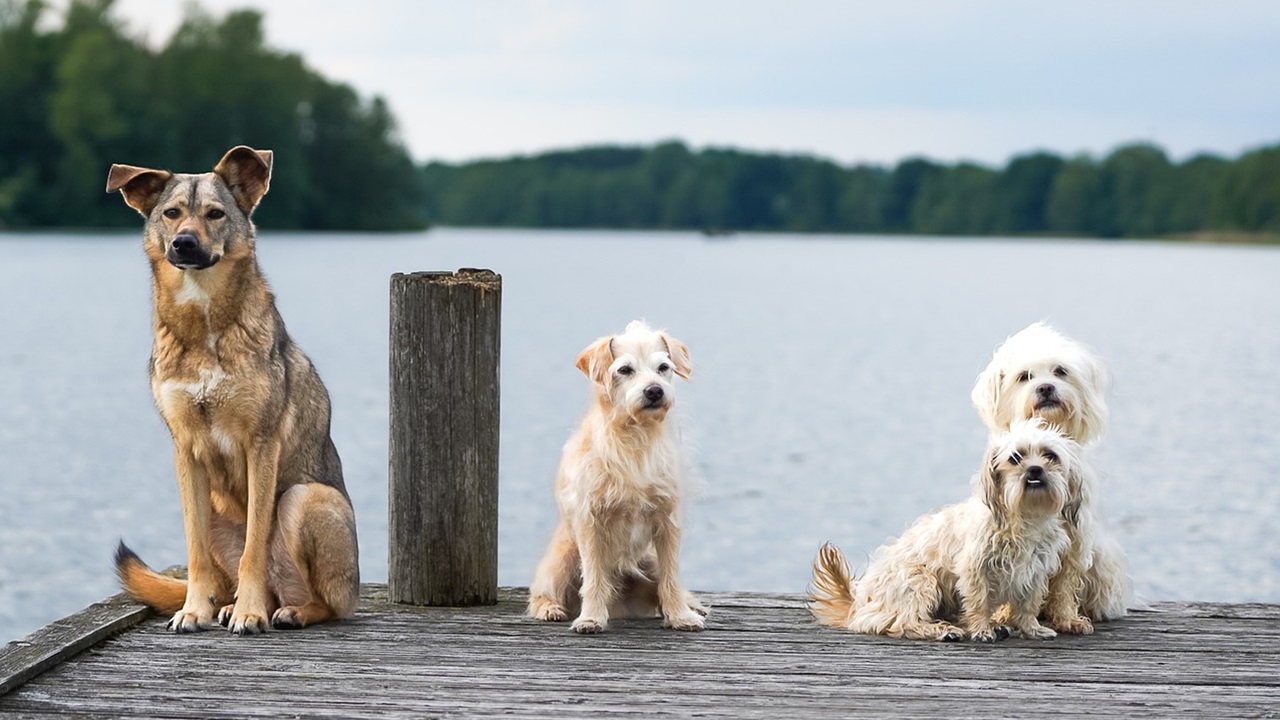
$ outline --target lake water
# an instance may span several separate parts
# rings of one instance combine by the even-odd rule
[[[683,557],[685,579],[693,589],[803,592],[816,547],[831,539],[857,560],[929,509],[964,498],[986,435],[968,399],[972,382],[999,342],[1031,321],[1045,319],[1098,350],[1114,373],[1111,430],[1096,453],[1109,522],[1130,555],[1137,590],[1146,599],[1280,602],[1280,249],[1151,243],[746,235],[708,241],[694,233],[438,230],[423,234],[384,236],[262,233],[258,251],[291,333],[318,366],[334,400],[333,432],[357,512],[364,580],[386,580],[388,278],[393,272],[488,267],[504,275],[499,582],[526,586],[556,517],[551,485],[561,446],[588,400],[587,383],[573,366],[580,348],[642,316],[688,343],[695,368],[693,382],[678,386],[679,417],[696,450],[703,486],[688,508]],[[110,554],[121,537],[157,568],[186,561],[169,437],[152,405],[145,368],[150,348],[149,276],[138,233],[102,235],[0,234],[0,643],[116,592]]]

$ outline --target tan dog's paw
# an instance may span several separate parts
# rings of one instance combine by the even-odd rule
[[[579,617],[573,623],[571,627],[574,632],[581,634],[598,634],[604,632],[606,628],[606,623],[597,619],[585,617]]]
[[[272,615],[271,622],[271,627],[274,629],[286,630],[299,629],[303,628],[306,624],[300,615],[299,608],[295,606],[286,606],[279,609]]]
[[[685,601],[689,609],[703,617],[707,617],[709,614],[709,608],[701,603],[693,594],[686,594]]]
[[[1019,629],[1020,635],[1026,639],[1047,640],[1055,638],[1057,634],[1054,630],[1037,623],[1035,624],[1026,626]]]
[[[1077,635],[1091,635],[1094,631],[1094,626],[1090,620],[1082,616],[1078,616],[1064,619],[1060,618],[1050,619],[1049,623],[1051,627],[1059,633]]]
[[[685,611],[676,615],[664,617],[664,626],[683,631],[693,632],[702,631],[705,627],[705,621],[702,615],[691,609],[686,609]]]
[[[177,634],[192,633],[217,627],[216,626],[211,610],[206,611],[200,610],[192,611],[184,607],[172,616],[167,625],[167,629]]]
[[[568,619],[568,613],[565,607],[553,601],[538,599],[534,599],[530,601],[529,615],[537,620],[555,622],[560,622]]]
[[[269,625],[266,611],[241,609],[238,602],[237,605],[224,607],[219,614],[219,621],[233,634],[241,636],[263,634],[268,631]]]

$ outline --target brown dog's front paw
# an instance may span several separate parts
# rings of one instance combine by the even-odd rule
[[[304,627],[305,623],[301,617],[297,607],[287,606],[279,609],[272,615],[271,626],[274,629],[287,630],[300,629]]]
[[[1090,620],[1082,616],[1050,619],[1049,626],[1060,633],[1078,635],[1091,635],[1094,631],[1094,626]]]
[[[535,619],[545,621],[560,622],[568,619],[568,613],[565,607],[553,601],[535,598],[530,601],[529,611],[529,615]]]
[[[171,617],[167,625],[167,629],[177,634],[192,633],[216,627],[211,613],[202,613],[198,611],[190,611],[184,608]]]
[[[264,634],[268,631],[269,625],[266,613],[261,611],[241,610],[238,605],[231,613],[227,627],[232,634],[240,636]]]
[[[705,621],[703,616],[691,610],[685,612],[677,615],[664,618],[664,625],[677,630],[691,632],[695,632],[702,631],[705,627]]]

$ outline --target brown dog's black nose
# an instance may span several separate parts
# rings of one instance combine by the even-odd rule
[[[196,235],[188,233],[176,235],[172,242],[172,249],[178,252],[186,252],[198,249],[199,245],[199,240]]]
[[[660,385],[654,384],[644,388],[644,395],[647,400],[652,403],[655,403],[661,400],[664,396],[664,390]]]

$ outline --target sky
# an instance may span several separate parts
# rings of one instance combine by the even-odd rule
[[[1036,150],[1099,156],[1127,142],[1154,142],[1179,161],[1202,151],[1229,156],[1280,140],[1280,3],[1269,0],[1078,0],[1070,2],[919,0],[864,2],[849,0],[370,0],[327,4],[307,0],[201,0],[200,7],[218,16],[233,8],[253,7],[264,12],[268,44],[298,54],[326,77],[387,100],[399,123],[401,137],[416,161],[460,161],[598,144],[646,144],[677,138],[692,145],[817,155],[845,163],[892,164],[910,156],[1001,165],[1012,156]],[[181,19],[184,4],[171,0],[116,0],[116,14],[131,32],[161,46]]]

